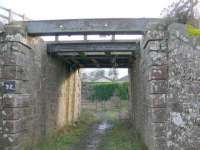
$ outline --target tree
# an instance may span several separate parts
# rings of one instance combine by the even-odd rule
[[[90,73],[90,78],[94,80],[105,76],[105,70],[103,69],[99,70],[97,70]]]
[[[95,73],[95,78],[98,78],[106,76],[105,75],[105,70],[101,69],[103,70],[97,70]]]
[[[84,72],[82,72],[81,75],[81,79],[84,80],[88,80],[89,78],[88,74]]]
[[[116,68],[111,68],[113,69],[109,69],[108,74],[109,78],[110,78],[114,81],[118,79],[118,74],[119,74]]]
[[[198,5],[198,0],[179,0],[175,2],[174,2],[166,8],[163,9],[162,13],[164,16],[164,17],[168,19],[168,21],[172,22],[176,22],[185,24],[189,22],[193,22],[194,20],[199,19],[199,12],[198,8],[196,8]]]

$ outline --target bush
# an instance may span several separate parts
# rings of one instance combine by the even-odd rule
[[[105,83],[101,82],[103,83],[92,83],[92,93],[90,97],[89,95],[89,100],[96,101],[96,100],[99,101],[105,101],[109,100],[112,96],[116,95],[117,96],[122,100],[128,100],[128,83]]]
[[[125,83],[119,84],[118,85],[118,86],[116,90],[116,95],[122,100],[128,100],[128,84],[126,81]]]

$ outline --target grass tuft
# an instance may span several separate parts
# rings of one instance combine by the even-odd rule
[[[114,126],[112,130],[107,133],[104,138],[104,140],[101,146],[101,150],[147,150],[146,146],[144,145],[138,136],[138,135],[131,127],[131,126],[128,121],[119,121],[115,120],[117,121],[113,122]]]
[[[70,126],[65,127],[57,132],[57,133],[52,135],[52,136],[47,137],[45,141],[43,141],[34,147],[33,150],[69,150],[71,146],[77,143],[78,143],[81,138],[81,137],[87,130],[90,125],[95,123],[99,121],[99,119],[96,115],[86,111],[83,111],[81,117],[79,118],[81,118],[79,122],[76,125]]]

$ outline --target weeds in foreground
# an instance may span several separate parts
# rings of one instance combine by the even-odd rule
[[[80,143],[80,141],[83,136],[88,134],[88,128],[92,125],[102,120],[102,119],[111,121],[113,124],[113,128],[110,130],[104,135],[103,135],[99,150],[147,150],[139,136],[137,134],[135,130],[134,131],[128,121],[120,120],[119,120],[118,116],[118,112],[117,110],[115,111],[108,111],[103,113],[96,114],[93,112],[87,111],[83,111],[81,116],[81,120],[74,126],[66,127],[61,130],[52,136],[50,136],[44,141],[37,145],[33,148],[30,150],[71,150],[70,148],[79,143]],[[26,149],[29,150],[31,149]]]
[[[117,121],[113,122],[114,126],[112,130],[108,132],[105,136],[102,144],[100,149],[103,150],[147,150],[146,146],[144,145],[136,132],[132,129],[130,124],[126,121]]]
[[[82,136],[90,125],[95,123],[98,122],[99,118],[94,114],[87,112],[82,112],[81,118],[79,122],[76,125],[65,127],[61,130],[51,136],[47,137],[48,138],[44,141],[43,141],[34,147],[33,150],[69,150],[71,146],[77,143],[78,143]],[[28,147],[27,150],[29,150]]]

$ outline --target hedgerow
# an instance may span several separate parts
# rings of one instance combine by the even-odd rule
[[[111,97],[115,95],[119,97],[122,100],[128,100],[128,84],[127,82],[123,83],[118,83],[112,82],[114,83],[108,83],[102,82],[100,83],[93,83],[91,84],[92,88],[91,87],[92,91],[92,93],[89,97],[89,100],[94,101],[108,101]]]

